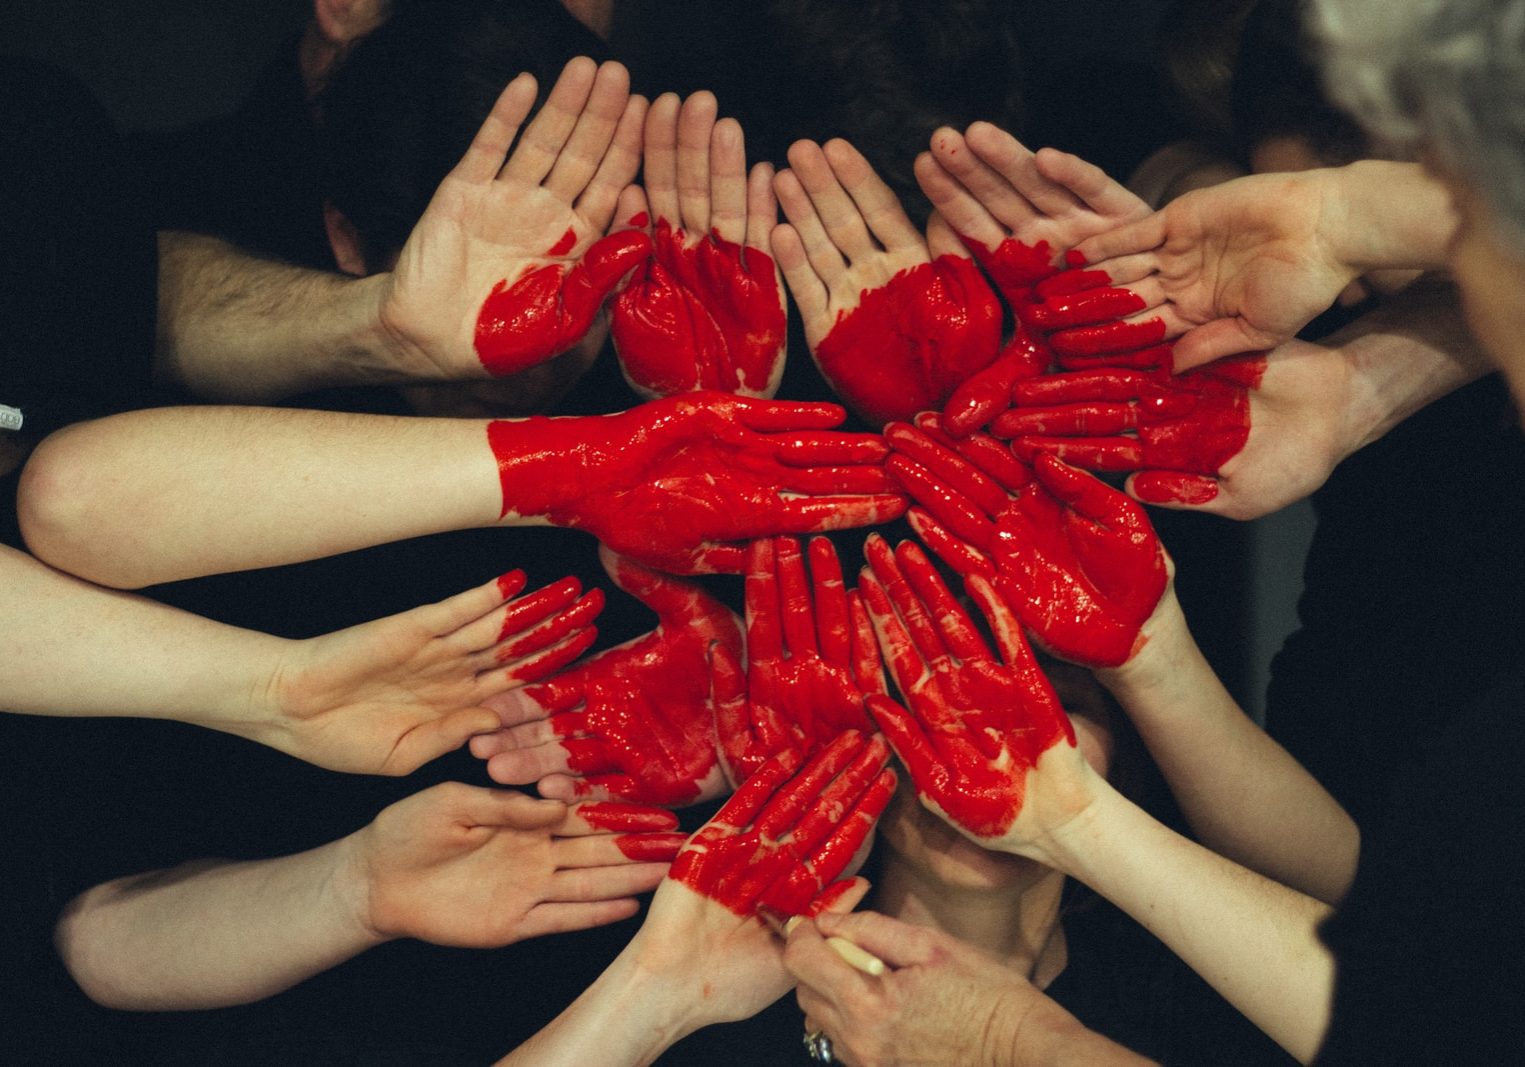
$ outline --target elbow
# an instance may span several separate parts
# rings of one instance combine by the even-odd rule
[[[57,569],[95,583],[118,588],[136,588],[150,583],[131,573],[129,552],[103,551],[102,542],[112,539],[103,531],[103,516],[113,507],[112,500],[122,489],[114,484],[121,472],[102,462],[92,443],[98,435],[94,423],[82,423],[59,430],[38,445],[23,468],[18,484],[16,505],[19,527],[28,548],[36,558]]]

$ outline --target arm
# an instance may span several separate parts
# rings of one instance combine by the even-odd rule
[[[845,417],[841,408],[696,393],[657,401],[617,415],[492,421],[411,418],[252,408],[179,408],[142,411],[65,428],[39,446],[23,474],[17,509],[32,552],[57,567],[107,585],[139,586],[213,573],[294,562],[415,536],[470,527],[544,523],[586,530],[625,555],[676,573],[743,569],[746,540],[759,536],[816,532],[889,520],[905,506],[882,467],[884,447],[875,435],[827,433]]]
[[[626,379],[638,393],[648,398],[701,388],[763,398],[776,393],[784,370],[787,334],[782,282],[768,249],[769,236],[778,219],[771,164],[759,163],[747,173],[743,130],[733,118],[716,121],[716,101],[712,93],[699,92],[680,104],[676,94],[665,94],[654,102],[646,117],[643,188],[631,185],[622,196],[616,217],[651,233],[654,253],[613,302],[610,331]]]
[[[977,1067],[1134,1067],[1150,1062],[1089,1029],[1017,973],[952,935],[868,911],[844,915],[828,912],[798,926],[790,936],[784,962],[799,983],[797,994],[809,1031],[820,1029],[829,1037],[836,1052],[848,1054],[852,1063],[955,1063]],[[827,936],[842,937],[881,958],[893,970],[876,978],[850,967],[826,942]]]
[[[907,768],[923,804],[981,846],[1027,856],[1085,882],[1145,926],[1283,1047],[1306,1062],[1316,1050],[1328,1021],[1335,966],[1316,931],[1329,906],[1245,869],[1164,827],[1111,789],[1078,753],[1073,730],[1035,662],[1008,603],[979,573],[965,583],[1002,648],[999,660],[992,656],[925,557],[904,545],[892,558],[885,549],[871,553],[862,588],[890,667],[910,710],[884,698],[870,698],[870,712]]]
[[[9,651],[0,667],[0,687],[6,711],[67,716],[125,716],[175,719],[249,738],[332,770],[403,775],[497,723],[483,701],[553,671],[590,644],[597,633],[588,625],[602,605],[600,593],[582,596],[573,578],[515,600],[525,578],[516,571],[445,601],[316,638],[294,641],[231,627],[128,594],[102,589],[53,570],[23,554],[0,546],[0,569],[12,608],[0,623],[0,643]],[[89,645],[91,671],[76,670],[82,640]]]
[[[476,379],[511,374],[569,349],[584,335],[609,292],[650,250],[644,234],[625,234],[598,241],[610,223],[619,191],[635,176],[644,100],[629,95],[625,68],[581,58],[569,62],[540,112],[517,137],[536,96],[535,80],[526,73],[508,84],[457,167],[443,180],[391,272],[354,280],[255,259],[211,238],[179,233],[161,234],[157,373],[203,398],[259,402],[333,385]]]
[[[1076,250],[1097,270],[1133,296],[1137,310],[1122,322],[1079,338],[1091,349],[1104,348],[1105,334],[1153,326],[1163,338],[1180,338],[1175,347],[1175,370],[1186,370],[1226,355],[1272,348],[1284,342],[1325,309],[1355,277],[1370,270],[1392,267],[1442,269],[1455,218],[1446,189],[1419,165],[1362,160],[1342,168],[1250,176],[1186,194],[1149,217],[1082,242]]]
[[[55,931],[59,953],[82,988],[98,1003],[122,1010],[193,1010],[248,1003],[274,994],[386,941],[408,936],[460,947],[497,947],[530,937],[615,922],[636,913],[635,895],[656,885],[682,842],[668,813],[640,809],[580,812],[555,802],[446,782],[394,804],[355,834],[311,851],[271,860],[240,862],[208,861],[108,882],[71,902]]]
[[[868,888],[861,880],[841,881],[894,789],[894,773],[884,769],[888,753],[882,741],[848,732],[801,767],[799,757],[784,753],[770,761],[690,840],[658,890],[642,929],[591,987],[542,1031],[499,1062],[518,1065],[596,1063],[617,1067],[650,1064],[672,1043],[706,1025],[749,1017],[783,995],[792,983],[782,963],[782,946],[757,915],[762,906],[785,915],[815,915],[827,909],[850,909]]]

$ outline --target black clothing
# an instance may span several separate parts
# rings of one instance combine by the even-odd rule
[[[1423,757],[1398,773],[1385,818],[1366,838],[1355,883],[1341,910],[1326,924],[1325,937],[1338,959],[1333,1020],[1317,1064],[1518,1064],[1525,1032],[1525,913],[1519,898],[1521,862],[1525,852],[1525,673],[1516,671],[1485,698],[1439,719],[1415,721]]]

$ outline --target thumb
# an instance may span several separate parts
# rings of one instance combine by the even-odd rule
[[[1175,340],[1172,355],[1173,372],[1179,374],[1228,356],[1261,351],[1274,347],[1280,340],[1260,331],[1251,329],[1242,318],[1219,318],[1189,330]]]
[[[649,257],[652,249],[651,239],[645,232],[638,230],[624,230],[609,235],[595,242],[568,275],[564,299],[570,311],[575,305],[587,306],[589,317],[625,275]]]
[[[448,715],[419,724],[406,732],[396,743],[384,762],[380,773],[391,775],[409,774],[424,764],[459,748],[472,736],[493,731],[500,727],[499,715],[484,707],[460,709]]]
[[[830,937],[840,937],[852,942],[894,968],[921,965],[931,962],[936,953],[935,938],[928,930],[873,911],[859,911],[848,914],[823,912],[814,918],[820,933]]]

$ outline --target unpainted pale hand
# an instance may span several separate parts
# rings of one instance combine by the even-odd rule
[[[773,230],[772,248],[802,316],[807,342],[823,376],[848,405],[874,426],[943,404],[960,383],[995,360],[1000,344],[1000,308],[994,294],[947,226],[935,222],[925,237],[914,227],[894,195],[859,152],[844,140],[831,140],[821,147],[810,141],[796,142],[789,150],[790,168],[775,177],[775,189],[788,222]]]
[[[787,323],[781,276],[768,252],[768,237],[778,218],[771,165],[759,162],[748,176],[742,127],[733,119],[716,120],[716,101],[712,93],[699,92],[680,104],[677,95],[667,93],[655,101],[645,117],[643,187],[631,186],[621,196],[616,216],[624,226],[650,232],[654,251],[612,303],[611,333],[624,375],[635,391],[649,398],[702,389],[769,398],[778,390],[786,356]]]
[[[685,840],[670,812],[631,805],[588,804],[570,808],[560,802],[451,782],[434,786],[386,808],[365,828],[346,841],[344,880],[353,887],[359,921],[378,940],[409,937],[455,947],[494,948],[532,937],[592,927],[628,918],[637,911],[636,895],[655,888]]]
[[[840,424],[846,415],[838,405],[759,400],[709,392],[697,392],[653,401],[617,415],[492,422],[487,437],[500,471],[504,516],[516,521],[537,520],[588,531],[619,553],[672,573],[742,572],[747,542],[756,537],[820,532],[887,522],[903,513],[906,501],[882,465],[887,451],[879,435],[826,432]]]
[[[446,176],[405,245],[383,289],[380,320],[385,331],[425,376],[454,379],[504,376],[520,372],[572,348],[588,333],[607,296],[651,251],[647,235],[630,231],[603,237],[613,218],[618,195],[637,174],[645,100],[629,94],[625,67],[578,57],[567,64],[536,117],[519,133],[535,101],[535,78],[521,73],[505,89],[459,164]]]
[[[614,798],[675,807],[720,796],[728,788],[718,762],[708,664],[714,648],[739,659],[743,645],[742,626],[733,612],[695,585],[647,569],[604,549],[603,561],[615,583],[654,610],[660,622],[653,632],[603,652],[549,680],[490,703],[500,715],[501,731],[472,739],[471,748],[494,780],[508,784],[538,783],[543,795],[565,799],[577,797]]]
[[[570,577],[514,600],[526,582],[523,572],[515,571],[445,601],[294,644],[272,684],[280,711],[279,734],[268,743],[327,769],[400,776],[463,744],[470,736],[497,728],[497,716],[484,705],[494,697],[554,673],[581,655],[597,637],[592,623],[604,605],[601,591],[582,592],[579,581]]]
[[[785,537],[752,542],[746,580],[746,668],[726,647],[718,645],[712,651],[716,723],[723,769],[734,787],[749,777],[775,754],[786,749],[808,756],[848,729],[872,730],[864,705],[865,694],[886,692],[882,666],[869,620],[857,593],[846,589],[836,551],[826,538],[814,538],[808,545],[809,577],[798,540]]]

